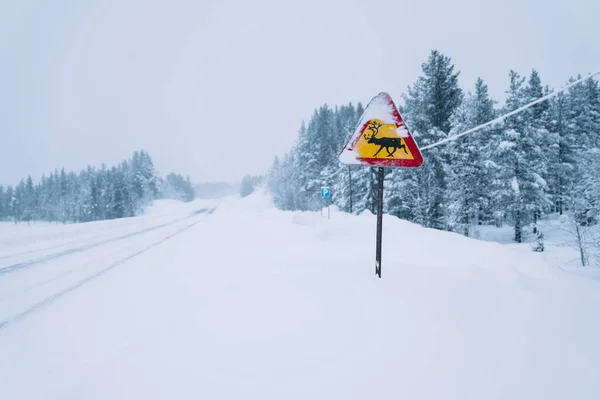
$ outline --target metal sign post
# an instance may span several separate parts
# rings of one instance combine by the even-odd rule
[[[378,171],[378,194],[377,217],[376,247],[376,267],[375,272],[378,277],[381,278],[381,267],[382,239],[382,234],[383,200],[384,173],[384,168],[379,166]]]
[[[321,193],[322,203],[321,212],[321,216],[323,215],[322,210],[323,212],[323,201],[327,201],[328,213],[328,219],[330,219],[330,211],[329,206],[330,208],[330,202],[325,199],[329,199],[331,196],[331,192],[330,187],[321,187]]]
[[[349,204],[350,212],[352,215],[353,211],[352,192],[352,181],[351,168],[352,167],[348,166],[348,170],[349,186]]]

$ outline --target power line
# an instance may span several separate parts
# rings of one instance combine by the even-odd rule
[[[549,94],[527,104],[515,110],[494,119],[481,125],[477,126],[459,134],[447,138],[435,143],[420,148],[421,151],[431,149],[455,140],[461,137],[478,131],[495,123],[503,121],[506,118],[519,113],[533,106],[534,105],[544,101],[588,79],[600,74],[600,70],[598,72],[577,80]]]

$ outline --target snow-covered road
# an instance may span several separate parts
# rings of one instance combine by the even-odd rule
[[[213,212],[212,208],[192,208],[182,215],[174,215],[165,221],[164,216],[130,219],[130,225],[106,224],[97,233],[85,235],[77,235],[73,225],[56,229],[58,238],[41,235],[33,228],[33,238],[37,238],[36,245],[27,250],[15,251],[6,246],[2,249],[4,254],[0,258],[0,330],[57,300],[64,295],[76,289],[142,253],[201,222],[205,215]],[[79,240],[70,238],[73,234],[80,236]],[[43,241],[58,242],[46,246]],[[18,242],[14,236],[12,240]]]
[[[562,272],[552,264],[552,254],[536,254],[525,248],[478,241],[453,234],[426,229],[387,216],[384,221],[383,279],[374,278],[374,216],[365,214],[357,217],[333,212],[331,222],[315,213],[291,213],[274,210],[260,194],[243,199],[227,199],[212,213],[195,214],[192,208],[124,221],[110,221],[79,226],[19,227],[1,226],[0,268],[39,259],[73,249],[81,250],[0,274],[0,395],[2,399],[297,399],[596,399],[600,397],[600,321],[595,317],[600,309],[600,283]]]

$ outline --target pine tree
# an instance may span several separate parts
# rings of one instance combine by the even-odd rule
[[[7,217],[7,212],[5,202],[6,204],[4,187],[0,184],[0,221],[5,221]]]
[[[495,222],[493,211],[493,200],[490,190],[490,182],[493,182],[497,173],[497,166],[492,159],[493,148],[497,145],[499,135],[501,128],[498,124],[487,128],[475,135],[471,140],[473,156],[477,160],[474,174],[471,178],[474,196],[473,200],[477,204],[478,214],[476,217],[476,223],[481,224],[491,224]],[[489,97],[488,88],[482,79],[478,78],[475,85],[475,91],[472,101],[473,109],[474,113],[472,123],[476,126],[486,123],[494,119],[497,113],[494,109],[495,101]]]
[[[448,144],[446,150],[450,154],[449,183],[447,191],[449,208],[449,224],[451,229],[469,235],[471,226],[480,224],[484,221],[489,223],[492,219],[490,188],[489,184],[493,179],[495,170],[494,163],[490,162],[490,154],[493,141],[497,128],[490,127],[476,135],[469,135]],[[474,94],[469,93],[462,104],[456,111],[452,121],[453,128],[451,134],[457,134],[494,119],[493,101],[489,98],[487,85],[480,78],[476,81]]]
[[[409,90],[405,97],[404,116],[407,122],[420,146],[431,144],[447,137],[451,127],[451,118],[462,101],[463,97],[462,91],[458,85],[458,79],[459,73],[454,73],[454,66],[449,58],[434,50],[431,54],[427,62],[422,65],[423,74]],[[425,226],[443,229],[447,227],[446,203],[447,173],[446,168],[450,156],[444,148],[434,148],[428,152],[427,161],[419,170],[405,174],[414,181],[414,186],[419,188],[419,193],[410,195],[405,202],[407,207],[418,210],[416,218],[423,220]]]
[[[109,172],[107,166],[104,164],[102,164],[101,168],[98,172],[98,176],[96,178],[96,185],[98,192],[98,220],[103,220],[108,219],[108,205],[110,201],[109,182]]]
[[[424,225],[426,220],[425,202],[421,198],[422,193],[418,181],[421,177],[416,171],[400,169],[393,169],[388,172],[384,193],[384,203],[386,207],[386,212],[400,218]]]
[[[58,185],[59,193],[58,191],[59,207],[58,211],[59,213],[59,220],[65,224],[68,220],[69,211],[68,202],[68,193],[69,195],[67,177],[64,168],[63,168],[58,179]]]
[[[552,201],[549,195],[549,188],[548,184],[550,152],[552,145],[552,137],[549,133],[548,128],[550,124],[548,111],[550,105],[548,101],[537,104],[524,112],[527,123],[524,139],[526,138],[525,144],[527,153],[527,172],[525,176],[527,184],[525,193],[527,197],[524,201],[528,204],[527,208],[531,214],[533,225],[533,233],[537,233],[537,223],[543,212],[551,206]],[[545,95],[538,72],[533,70],[524,91],[526,104]]]
[[[458,141],[450,142],[446,147],[451,156],[448,178],[447,202],[449,206],[448,224],[450,229],[469,236],[472,219],[478,214],[476,189],[473,185],[481,164],[473,142],[476,138],[467,136]],[[473,116],[474,112],[472,96],[468,95],[453,117],[453,129],[457,134],[474,126]]]
[[[525,126],[522,113],[506,119],[501,141],[498,145],[495,156],[497,163],[500,167],[496,195],[500,198],[496,203],[501,207],[512,213],[514,220],[514,239],[517,243],[522,241],[522,233],[524,206],[522,198],[520,184],[523,179],[525,164],[525,156],[522,138]],[[508,96],[504,112],[512,111],[524,104],[524,90],[523,86],[525,80],[516,71],[511,71],[509,75],[510,79],[510,86],[507,92]]]
[[[341,106],[336,115],[336,143],[335,148],[338,152],[333,157],[332,170],[335,169],[339,172],[332,178],[332,202],[338,206],[340,210],[349,212],[352,207],[354,212],[354,204],[351,205],[351,185],[352,191],[356,190],[357,183],[352,181],[352,175],[355,168],[349,167],[343,167],[337,163],[340,150],[349,139],[355,130],[361,115],[358,115],[351,102],[346,106]]]
[[[23,190],[23,202],[22,219],[28,222],[37,219],[37,201],[32,179],[31,176],[28,176],[25,186]]]
[[[52,221],[62,221],[62,199],[60,187],[60,181],[58,171],[55,171],[51,177],[52,179],[50,191],[51,189],[52,208],[50,209]]]
[[[240,186],[240,196],[245,197],[253,193],[256,189],[263,181],[263,176],[258,176],[248,175],[243,177]]]
[[[171,173],[166,178],[162,184],[160,194],[162,198],[168,198],[188,202],[194,200],[194,190],[189,177],[185,178],[182,176],[177,174]]]
[[[574,86],[571,93],[573,105],[571,113],[571,126],[577,133],[577,140],[573,150],[577,155],[577,160],[575,164],[573,182],[573,191],[580,206],[577,212],[576,219],[580,225],[588,225],[597,224],[600,219],[600,180],[599,176],[600,166],[600,89],[597,81],[590,80],[583,84]]]
[[[280,209],[285,210],[289,210],[293,208],[287,203],[286,199],[286,195],[284,185],[284,173],[282,165],[278,157],[275,157],[274,161],[267,175],[267,187],[269,191],[272,195],[274,204]]]
[[[462,91],[458,85],[458,79],[459,73],[454,73],[454,66],[451,62],[451,59],[434,50],[431,53],[427,62],[422,65],[424,76],[422,77],[425,94],[424,104],[426,107],[424,113],[428,121],[427,132],[434,128],[444,133],[449,133],[451,126],[450,120],[455,111],[462,101]]]
[[[128,196],[126,186],[125,177],[122,169],[118,169],[113,167],[110,174],[110,201],[108,207],[108,218],[111,219],[122,218],[127,216],[128,205],[127,204]]]
[[[318,209],[322,207],[322,200],[320,196],[320,188],[329,184],[329,180],[332,174],[339,168],[337,158],[339,151],[336,147],[338,141],[335,130],[336,124],[334,112],[328,105],[323,105],[316,111],[314,119],[310,121],[307,131],[311,145],[309,151],[311,155],[309,163],[311,169],[309,173],[305,188],[304,195],[307,201],[308,209]]]
[[[89,206],[89,221],[96,221],[101,219],[100,211],[101,203],[100,199],[101,195],[99,181],[99,177],[95,177],[92,175],[89,182],[90,185],[89,198],[88,202]]]
[[[506,128],[503,134],[496,153],[498,163],[501,167],[500,178],[502,188],[499,192],[506,207],[512,214],[514,220],[515,232],[514,241],[522,242],[522,229],[528,222],[533,221],[535,234],[537,220],[545,207],[549,206],[551,202],[548,195],[548,185],[545,178],[548,174],[548,152],[544,150],[551,147],[551,143],[547,143],[550,137],[546,128],[550,124],[547,118],[548,105],[544,102],[539,104],[539,108],[532,108],[506,119],[505,124]],[[509,112],[529,102],[537,96],[543,95],[542,89],[538,74],[534,70],[526,86],[524,78],[514,71],[510,72],[510,86],[506,106],[504,112]]]
[[[5,220],[8,221],[12,219],[14,214],[12,209],[14,193],[14,189],[9,185],[6,190],[4,197],[4,207],[3,207],[5,211]]]
[[[16,187],[13,193],[11,200],[11,204],[12,218],[15,223],[22,221],[23,217],[24,201],[25,183],[23,179]]]
[[[42,175],[40,182],[37,186],[37,194],[38,200],[37,209],[38,219],[45,221],[49,221],[48,208],[49,204],[49,200],[48,179],[45,175]]]
[[[570,202],[568,196],[569,190],[572,186],[573,174],[576,162],[575,147],[576,140],[572,129],[569,129],[568,116],[568,106],[569,100],[564,93],[560,93],[552,100],[550,111],[554,117],[550,125],[550,132],[553,138],[554,143],[550,151],[550,162],[554,167],[554,175],[551,180],[552,184],[551,189],[554,199],[554,208],[561,216]]]
[[[365,210],[368,210],[373,213],[376,213],[377,209],[377,169],[375,168],[358,166],[352,169],[353,195],[355,212],[360,213]]]
[[[297,195],[297,207],[292,207],[292,209],[303,209],[301,210],[315,209],[314,204],[316,199],[314,195],[316,188],[314,185],[314,179],[320,172],[318,161],[315,154],[318,150],[320,139],[315,131],[319,130],[314,126],[319,122],[316,121],[318,117],[316,109],[307,128],[303,121],[300,130],[298,140],[288,160],[281,164],[281,179],[285,176],[289,177],[290,179],[285,186],[297,185],[299,189]],[[292,164],[291,169],[286,168],[288,163]]]
[[[123,167],[127,172],[128,181],[133,213],[142,213],[145,207],[149,204],[158,196],[157,175],[151,158],[145,151],[135,152],[129,163]]]

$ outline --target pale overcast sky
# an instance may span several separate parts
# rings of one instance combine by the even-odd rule
[[[282,154],[292,145],[300,125],[319,105],[366,102],[380,91],[388,91],[396,101],[421,72],[420,67],[434,47],[450,57],[461,72],[461,86],[469,90],[479,75],[489,84],[491,95],[500,100],[507,85],[510,68],[527,75],[533,67],[540,72],[543,83],[558,88],[572,75],[600,71],[600,0],[508,0],[491,2],[478,0],[358,0],[249,1],[169,0],[0,0],[0,183],[13,184],[30,173],[36,179],[58,167],[76,171],[88,165],[116,164],[137,149],[147,149],[162,175],[172,171],[190,175],[193,181],[236,180],[245,174],[266,172],[275,155]]]

